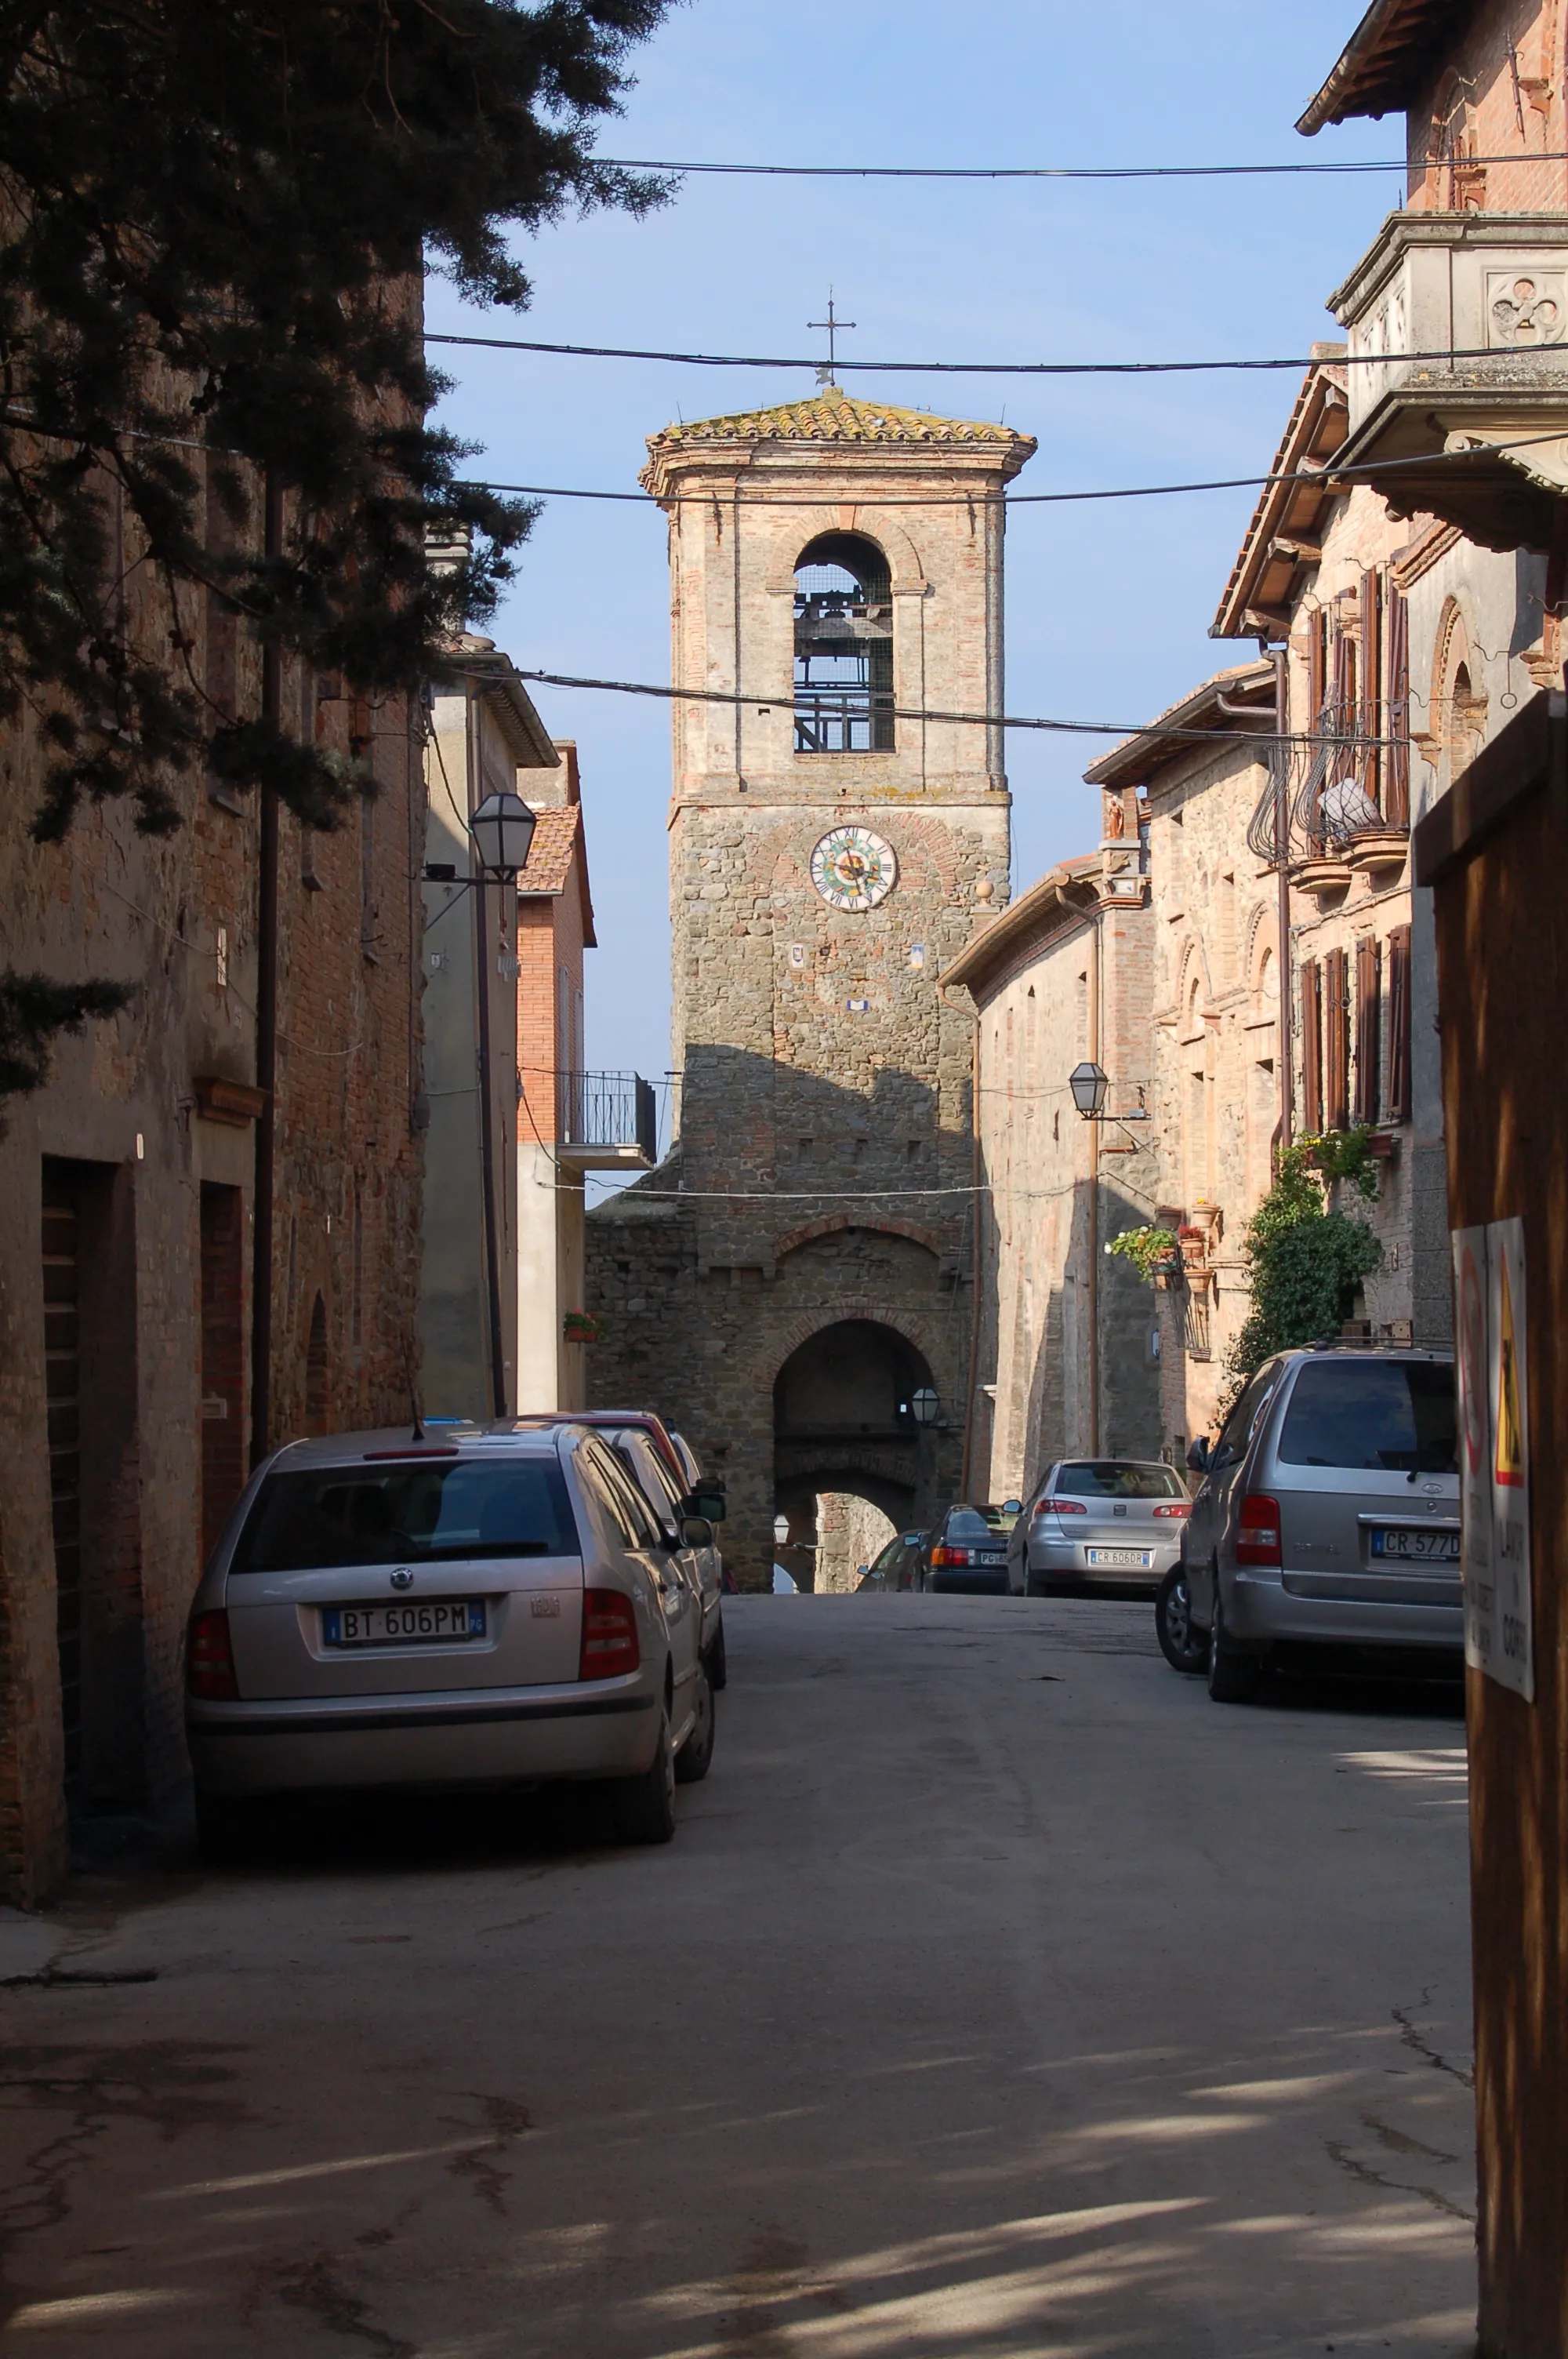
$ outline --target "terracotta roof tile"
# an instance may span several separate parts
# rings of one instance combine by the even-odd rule
[[[951,419],[883,403],[853,398],[831,386],[806,399],[667,427],[648,441],[653,451],[728,440],[789,440],[891,443],[988,443],[1034,448],[1033,439],[996,423]]]
[[[524,895],[556,895],[565,890],[580,835],[581,806],[546,807],[537,810],[536,824],[527,864],[517,878],[517,890]]]

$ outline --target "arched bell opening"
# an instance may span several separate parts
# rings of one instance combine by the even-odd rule
[[[801,553],[795,569],[795,749],[797,754],[889,752],[894,749],[892,611],[890,566],[883,551],[864,535],[832,531],[815,538]]]

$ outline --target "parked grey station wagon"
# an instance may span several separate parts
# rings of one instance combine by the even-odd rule
[[[1219,1701],[1244,1701],[1255,1690],[1269,1654],[1282,1644],[1319,1644],[1416,1651],[1456,1669],[1464,1645],[1454,1368],[1450,1355],[1435,1352],[1331,1346],[1290,1352],[1271,1359],[1248,1381],[1206,1462],[1186,1530],[1184,1551],[1191,1622],[1196,1634],[1208,1633],[1209,1690]]]
[[[691,1570],[692,1552],[712,1546],[711,1526],[697,1517],[666,1529],[605,1438],[581,1427],[503,1425],[423,1440],[384,1431],[294,1443],[275,1454],[252,1479],[206,1571],[192,1609],[188,1636],[187,1722],[202,1844],[215,1854],[234,1847],[254,1799],[306,1791],[527,1785],[541,1780],[610,1780],[618,1830],[626,1841],[665,1842],[674,1831],[673,1784],[706,1775],[714,1739],[714,1697],[701,1654],[702,1597]]]

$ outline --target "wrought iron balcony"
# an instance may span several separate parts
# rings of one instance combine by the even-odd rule
[[[640,1075],[560,1071],[557,1077],[557,1150],[559,1160],[572,1169],[651,1169],[658,1160],[656,1105],[653,1086]]]

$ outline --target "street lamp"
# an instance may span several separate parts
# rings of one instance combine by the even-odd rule
[[[773,1530],[775,1546],[782,1547],[788,1544],[790,1537],[790,1521],[786,1515],[780,1513],[773,1519]]]
[[[484,799],[473,813],[469,824],[484,874],[508,881],[526,866],[537,817],[519,796],[509,790],[492,793]]]
[[[1088,1120],[1103,1118],[1103,1110],[1108,1084],[1108,1075],[1098,1063],[1086,1060],[1078,1064],[1069,1076],[1069,1085],[1076,1110],[1082,1118]]]
[[[916,1425],[924,1430],[935,1427],[938,1421],[941,1405],[937,1392],[929,1386],[922,1386],[914,1391],[911,1397],[910,1408]]]

